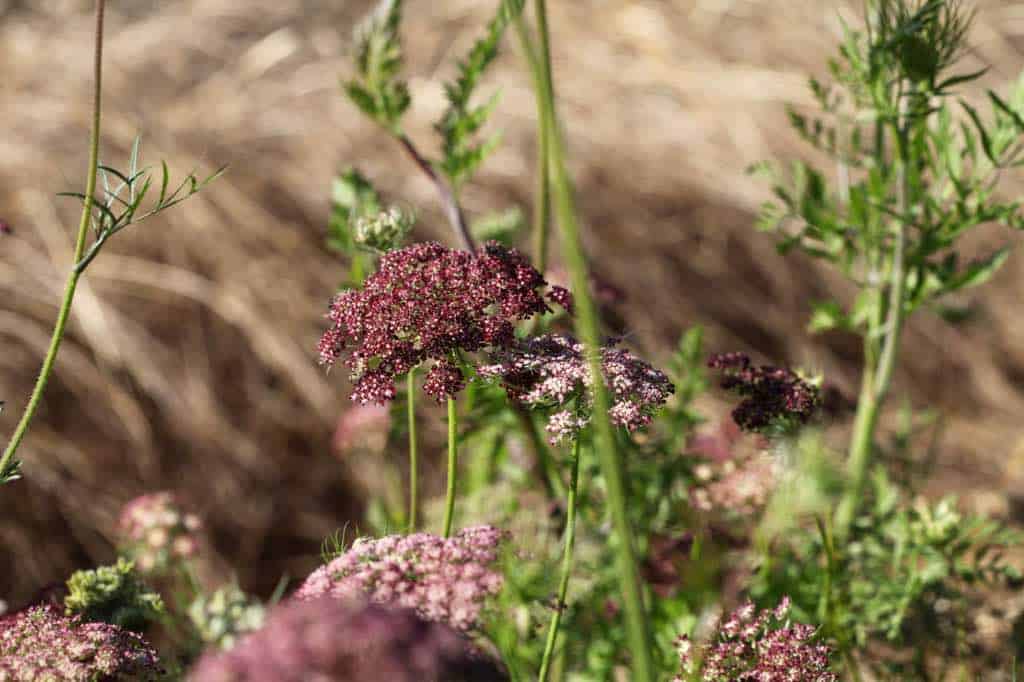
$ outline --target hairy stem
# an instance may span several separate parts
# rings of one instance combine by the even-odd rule
[[[580,442],[578,437],[573,444],[570,483],[567,500],[567,515],[564,536],[564,549],[556,605],[550,623],[538,678],[539,682],[547,682],[550,670],[554,650],[563,611],[566,607],[566,598],[569,581],[572,569],[572,557],[575,535],[576,513],[580,453]]]
[[[447,402],[448,426],[448,469],[447,474],[448,478],[447,485],[443,536],[446,538],[450,537],[453,520],[457,483],[457,445],[458,427],[455,397],[450,397]]]
[[[63,338],[81,271],[74,266],[82,259],[92,212],[98,164],[102,92],[102,55],[105,0],[97,0],[95,7],[95,38],[93,106],[90,137],[90,148],[82,212],[76,238],[72,263],[73,267],[68,277],[50,343],[30,399],[9,443],[0,459],[0,478],[7,474],[14,461],[14,457],[39,407],[45,388],[52,373],[57,354]]]
[[[398,140],[406,152],[414,162],[428,177],[434,185],[440,197],[447,218],[456,238],[464,249],[468,251],[474,251],[476,247],[461,207],[454,193],[447,183],[440,176],[429,162],[418,150],[406,134],[402,133],[398,135]]]
[[[408,432],[409,472],[409,494],[408,533],[414,532],[417,526],[418,498],[418,442],[415,409],[415,369],[411,369],[407,376],[407,410]]]
[[[571,278],[576,307],[576,330],[586,349],[590,373],[593,378],[593,421],[595,428],[595,448],[606,484],[608,504],[616,540],[616,559],[633,670],[631,678],[635,682],[654,682],[653,641],[644,603],[632,530],[628,514],[626,484],[616,434],[609,418],[610,399],[603,378],[599,352],[601,340],[596,306],[590,293],[588,265],[583,250],[573,191],[565,164],[563,143],[558,134],[552,134],[550,141],[550,157],[554,206],[561,235],[562,252]],[[557,131],[557,122],[551,89],[540,91],[545,119],[550,130]],[[546,2],[537,0],[536,7],[542,45],[547,44]],[[542,65],[547,82],[551,81],[550,53],[545,52]]]

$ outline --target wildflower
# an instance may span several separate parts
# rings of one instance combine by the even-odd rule
[[[574,399],[578,400],[575,409],[564,409],[551,415],[547,427],[552,444],[571,439],[589,423],[587,389],[591,384],[591,375],[582,344],[571,337],[553,334],[524,340],[494,354],[496,362],[477,368],[482,377],[500,380],[511,398],[532,407],[550,407],[564,406]],[[612,422],[632,432],[649,424],[656,409],[665,403],[675,388],[664,373],[652,367],[628,351],[609,344],[600,349],[604,379],[613,399],[609,414]]]
[[[384,404],[395,397],[394,380],[426,360],[433,360],[431,389],[439,400],[453,395],[462,387],[461,370],[450,361],[457,351],[473,352],[488,346],[508,345],[513,339],[513,323],[550,310],[540,291],[547,283],[519,252],[491,241],[473,253],[449,249],[433,242],[417,244],[383,255],[378,272],[368,277],[362,290],[346,290],[334,297],[328,317],[332,324],[322,337],[319,345],[320,363],[330,365],[342,358],[355,383],[352,398],[355,402]]]
[[[379,253],[385,253],[397,247],[402,242],[412,229],[415,219],[412,214],[397,207],[392,207],[373,216],[361,216],[354,221],[353,238],[356,244],[367,250]]]
[[[700,674],[696,679],[702,682],[838,682],[838,675],[829,671],[831,650],[827,645],[812,644],[815,630],[812,626],[789,622],[787,618],[790,602],[787,596],[774,610],[757,611],[751,602],[745,603],[723,621],[709,642],[702,649]],[[675,642],[681,665],[681,674],[674,678],[675,682],[693,679],[695,664],[693,658],[693,643],[684,635]]]
[[[123,554],[134,560],[137,569],[143,574],[160,573],[166,572],[184,560],[194,557],[198,551],[199,539],[198,535],[202,528],[202,523],[198,516],[183,509],[179,501],[173,493],[164,491],[137,497],[124,506],[118,524],[118,543]]]
[[[694,471],[699,484],[689,491],[695,508],[705,512],[724,512],[732,516],[749,517],[762,510],[779,479],[779,467],[775,459],[764,450],[765,443],[762,436],[744,435],[733,421],[723,421],[716,433],[695,435],[688,447],[688,451],[703,458],[704,462],[696,467]]]
[[[760,431],[775,427],[787,428],[807,423],[814,415],[821,403],[819,388],[788,369],[769,366],[753,367],[747,354],[733,352],[713,355],[708,362],[708,367],[723,370],[722,388],[735,391],[746,398],[733,410],[733,419],[740,428],[749,431]]]
[[[356,450],[380,453],[385,449],[391,422],[389,407],[372,404],[370,405],[356,405],[346,410],[339,418],[333,440],[334,448],[338,454],[346,454]]]
[[[243,639],[228,652],[210,652],[201,659],[189,678],[193,682],[304,682],[308,680],[327,682],[351,682],[361,680],[387,680],[391,682],[493,682],[506,679],[494,663],[473,649],[465,638],[447,626],[422,620],[411,610],[386,608],[379,605],[361,605],[329,598],[320,598],[306,601],[290,601],[271,612],[264,627]]]
[[[469,631],[478,627],[480,615],[487,599],[498,594],[503,586],[503,577],[493,569],[504,534],[491,526],[478,526],[465,529],[447,539],[424,533],[405,536],[393,535],[378,539],[360,538],[346,552],[312,573],[294,595],[299,599],[311,599],[326,595],[342,598],[367,598],[375,602],[414,609],[423,618],[448,625],[460,631]]]
[[[156,680],[163,675],[156,651],[139,635],[108,623],[86,622],[79,616],[65,616],[57,606],[45,605],[32,607],[4,619],[0,624],[0,680],[15,682],[33,682],[37,680],[61,680],[71,682],[90,682],[94,680]]]
[[[245,593],[236,585],[232,584],[218,589],[211,595],[199,595],[188,608],[188,615],[202,641],[224,650],[230,649],[240,636],[257,630],[262,626],[265,614],[263,605]]]

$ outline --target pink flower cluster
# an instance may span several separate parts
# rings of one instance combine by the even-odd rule
[[[127,503],[122,510],[118,525],[119,543],[123,552],[135,561],[136,568],[143,574],[164,571],[182,561],[192,558],[197,553],[202,522],[196,514],[184,511],[180,502],[172,492],[163,491],[140,496]]]
[[[55,605],[34,606],[0,620],[0,682],[33,682],[37,680],[60,680],[70,682],[91,682],[95,680],[156,680],[163,674],[156,651],[137,634],[106,623],[83,622],[78,616],[68,617]]]
[[[744,604],[721,623],[711,641],[703,647],[700,672],[697,678],[702,682],[838,682],[838,676],[829,670],[831,650],[828,646],[810,642],[815,634],[815,627],[787,621],[791,601],[787,597],[773,610],[757,611],[751,601]],[[684,636],[677,639],[677,649],[680,658],[681,674],[674,678],[676,682],[692,680],[695,666],[691,641]]]
[[[264,627],[241,641],[228,652],[210,652],[201,659],[189,677],[190,682],[344,682],[379,680],[391,682],[499,682],[506,679],[495,663],[473,649],[465,638],[447,626],[422,620],[413,611],[350,603],[328,598],[305,601],[289,601],[272,611]]]
[[[335,296],[328,315],[331,325],[319,342],[320,363],[331,365],[342,358],[355,383],[352,401],[384,404],[395,397],[394,379],[427,360],[435,361],[425,380],[425,391],[440,401],[457,393],[464,385],[463,373],[451,360],[456,351],[474,352],[488,346],[504,346],[514,340],[514,322],[550,310],[541,291],[547,283],[519,252],[491,241],[473,253],[447,248],[434,242],[416,244],[382,256],[378,271],[366,279],[363,290],[346,290]]]
[[[489,525],[466,528],[447,540],[424,532],[407,536],[393,535],[378,539],[360,538],[346,552],[312,573],[295,594],[296,599],[310,599],[328,595],[344,599],[367,598],[374,602],[410,608],[427,620],[444,623],[460,631],[469,631],[478,627],[481,612],[487,599],[498,594],[503,586],[503,576],[493,569],[505,533]]]
[[[789,428],[807,423],[821,407],[820,389],[791,370],[767,365],[755,367],[747,355],[739,352],[714,354],[709,360],[708,367],[723,370],[722,388],[734,391],[745,398],[733,411],[733,420],[745,431],[761,431],[774,427]]]
[[[588,424],[589,397],[586,390],[591,384],[591,375],[582,344],[568,336],[551,334],[521,341],[496,352],[494,363],[479,367],[478,372],[482,377],[500,380],[512,399],[533,407],[564,407],[572,398],[577,400],[576,408],[559,410],[550,416],[547,427],[552,444],[575,438],[580,429]],[[675,389],[666,375],[626,350],[609,345],[600,348],[604,378],[614,400],[609,412],[612,422],[632,432],[649,424],[655,411],[666,402]]]
[[[774,458],[763,449],[766,443],[761,435],[743,434],[732,421],[723,421],[717,432],[699,434],[693,438],[687,449],[690,453],[700,456],[705,460],[693,469],[698,483],[690,492],[693,507],[705,512],[717,512],[748,517],[760,511],[766,504],[779,479],[779,468]]]

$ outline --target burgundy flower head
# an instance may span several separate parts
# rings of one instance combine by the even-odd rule
[[[384,680],[391,682],[499,682],[506,678],[494,662],[488,659],[457,632],[443,625],[422,620],[413,611],[347,602],[329,598],[306,601],[290,601],[271,612],[264,627],[241,641],[228,652],[209,652],[198,663],[189,678],[190,682],[350,682]]]
[[[589,421],[588,388],[591,383],[591,375],[582,344],[570,337],[552,334],[525,340],[496,353],[495,362],[477,368],[482,377],[500,380],[512,398],[532,407],[549,407],[564,406],[573,397],[579,401],[575,410],[564,409],[551,415],[547,428],[553,443],[573,438]],[[632,432],[650,423],[654,412],[667,401],[675,388],[667,376],[628,351],[610,344],[601,348],[602,369],[613,401],[609,414],[612,422]]]
[[[437,363],[428,378],[428,389],[438,400],[454,395],[463,385],[461,370],[450,361],[455,351],[475,352],[486,346],[503,346],[513,341],[514,322],[550,310],[544,299],[545,280],[518,251],[490,241],[473,253],[447,248],[435,242],[415,244],[383,255],[378,272],[368,277],[362,290],[346,290],[334,297],[328,317],[332,323],[319,342],[320,362],[329,365],[341,359],[351,372],[355,385],[352,400],[362,403],[384,403],[395,397],[394,379],[428,359]]]
[[[815,627],[787,621],[790,599],[786,598],[773,610],[757,611],[753,603],[748,602],[732,613],[721,623],[712,639],[702,650],[700,674],[695,678],[703,682],[838,682],[838,676],[829,670],[831,647],[810,642],[815,634]],[[685,635],[676,641],[681,665],[681,674],[675,678],[676,682],[693,679],[694,666],[691,641]]]
[[[137,634],[106,623],[83,622],[79,616],[67,617],[59,607],[53,605],[33,606],[0,620],[0,680],[27,682],[38,680],[66,680],[70,682],[89,682],[93,680],[156,680],[163,674],[156,652]]]
[[[480,614],[487,600],[500,592],[504,577],[493,568],[504,533],[490,526],[465,528],[449,539],[419,532],[408,536],[393,535],[378,539],[360,538],[346,552],[311,574],[295,594],[296,599],[310,599],[328,595],[344,599],[357,598],[414,609],[424,619],[444,623],[460,631],[469,631],[478,627]]]
[[[749,357],[743,353],[733,352],[712,355],[708,363],[709,368],[723,370],[722,388],[735,391],[746,398],[732,411],[733,419],[740,428],[747,431],[760,431],[782,424],[805,424],[814,416],[821,404],[820,389],[789,369],[770,366],[753,367]]]

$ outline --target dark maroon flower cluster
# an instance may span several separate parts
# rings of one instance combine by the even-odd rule
[[[478,368],[478,373],[484,378],[500,380],[511,398],[532,407],[564,407],[574,398],[580,402],[572,409],[564,409],[551,415],[547,427],[552,443],[570,440],[588,423],[589,397],[586,390],[592,384],[591,375],[582,344],[567,336],[550,334],[524,340],[496,353],[495,362]],[[613,401],[609,414],[612,422],[632,432],[649,424],[655,411],[666,402],[675,389],[666,375],[626,350],[610,344],[600,349],[604,377]]]
[[[342,599],[369,599],[374,602],[415,609],[420,616],[431,621],[442,622],[460,631],[468,632],[479,627],[481,613],[488,601],[500,592],[504,577],[495,570],[499,547],[506,534],[490,525],[465,528],[448,539],[424,533],[416,533],[408,536],[392,535],[377,539],[359,538],[347,552],[312,573],[294,595],[298,599],[312,599],[327,595]]]
[[[831,650],[828,646],[810,642],[815,634],[815,627],[787,621],[790,599],[785,598],[774,610],[757,611],[752,603],[748,602],[731,614],[719,627],[711,641],[702,649],[700,673],[696,678],[702,682],[838,682],[838,676],[829,670]],[[675,678],[676,682],[691,681],[696,673],[691,641],[685,635],[676,641],[682,673]]]
[[[732,416],[737,425],[748,431],[759,431],[779,425],[806,424],[815,414],[821,404],[820,389],[789,369],[770,366],[753,367],[749,357],[742,353],[735,352],[712,355],[708,363],[709,368],[723,370],[722,388],[735,391],[746,398],[733,410]]]
[[[209,653],[201,659],[189,678],[193,682],[350,682],[376,680],[392,682],[495,682],[506,679],[494,662],[472,648],[468,640],[447,626],[422,620],[411,610],[386,608],[378,605],[361,605],[329,598],[307,601],[290,601],[273,611],[262,629],[242,640],[228,652]]]
[[[367,279],[362,290],[346,290],[334,297],[328,317],[332,325],[319,342],[320,363],[331,365],[341,358],[351,371],[355,387],[351,398],[358,403],[385,403],[395,397],[394,379],[429,359],[435,363],[426,378],[425,390],[439,401],[453,395],[465,385],[461,371],[451,360],[456,351],[474,352],[488,346],[505,346],[514,340],[514,322],[549,311],[542,290],[547,283],[520,252],[491,241],[473,253],[450,249],[434,242],[417,244],[383,255],[378,271]],[[565,296],[557,292],[556,297],[565,301]]]
[[[90,682],[94,680],[156,680],[163,674],[156,652],[137,634],[107,623],[83,622],[79,616],[66,616],[59,607],[52,605],[33,606],[0,620],[0,682],[33,682],[37,680],[60,680],[70,682]]]

